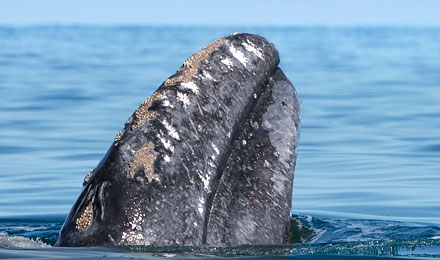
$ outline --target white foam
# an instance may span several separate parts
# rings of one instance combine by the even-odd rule
[[[40,248],[51,247],[50,245],[46,244],[40,240],[39,239],[35,240],[28,238],[20,236],[8,236],[0,235],[0,248]]]

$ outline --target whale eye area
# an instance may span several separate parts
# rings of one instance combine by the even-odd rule
[[[151,105],[152,106],[148,107],[148,110],[151,111],[156,111],[163,102],[160,100],[154,100]]]
[[[93,220],[93,207],[92,205],[88,205],[81,214],[79,218],[76,219],[76,226],[75,226],[77,230],[82,230],[86,229],[90,227]]]

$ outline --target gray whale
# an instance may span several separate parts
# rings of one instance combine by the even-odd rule
[[[181,68],[161,85],[131,116],[98,166],[86,177],[84,188],[65,221],[56,246],[120,245],[142,245],[233,246],[247,244],[279,244],[287,242],[289,238],[290,217],[293,177],[296,161],[299,132],[299,106],[295,89],[278,66],[279,55],[273,44],[260,36],[248,34],[233,34],[213,42],[186,60]]]

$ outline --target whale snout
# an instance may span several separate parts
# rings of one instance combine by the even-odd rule
[[[279,244],[288,242],[293,179],[296,161],[300,126],[300,109],[295,88],[279,67],[279,55],[273,44],[262,37],[250,34],[234,34],[215,41],[193,55],[147,99],[142,102],[116,137],[106,155],[85,182],[85,187],[66,220],[57,242],[58,246],[117,245],[142,245],[233,246],[247,244]]]

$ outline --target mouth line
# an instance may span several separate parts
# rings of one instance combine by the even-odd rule
[[[260,100],[264,98],[264,94],[267,90],[267,85],[270,79],[267,79],[263,85],[258,96],[255,92],[253,95],[254,101],[250,105],[250,107],[246,113],[244,113],[244,116],[232,137],[230,144],[224,154],[219,166],[216,171],[216,177],[211,186],[211,192],[208,196],[206,206],[206,212],[203,225],[202,244],[207,244],[208,228],[208,224],[212,213],[214,201],[219,185],[221,184],[223,175],[228,161],[233,154],[234,144],[235,143],[240,141],[240,136],[242,136],[245,128],[246,122],[248,122],[252,113],[255,112],[256,108],[259,104]],[[271,75],[276,68],[269,74]]]

